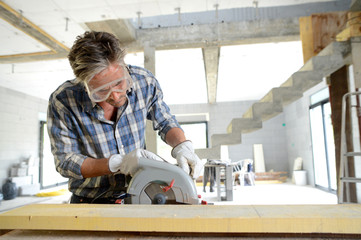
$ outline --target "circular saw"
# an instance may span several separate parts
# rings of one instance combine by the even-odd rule
[[[126,204],[200,204],[195,184],[192,178],[179,167],[167,162],[152,160],[145,158],[139,158],[139,169],[131,180],[127,189],[128,198],[126,200]]]

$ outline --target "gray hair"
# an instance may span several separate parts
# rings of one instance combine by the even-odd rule
[[[121,48],[121,43],[113,34],[105,32],[87,31],[83,35],[79,35],[73,45],[68,55],[69,62],[73,70],[74,74],[79,80],[87,82],[96,74],[102,71],[107,68],[110,64],[115,63],[124,63],[124,58],[126,54],[125,50]]]

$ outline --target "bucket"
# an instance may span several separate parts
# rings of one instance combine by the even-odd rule
[[[296,185],[303,186],[307,184],[307,171],[303,170],[296,170],[298,171],[293,171],[295,183]]]

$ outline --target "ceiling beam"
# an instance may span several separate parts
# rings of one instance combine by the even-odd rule
[[[290,41],[299,40],[299,23],[298,18],[289,18],[287,19],[261,20],[257,21],[245,22],[213,23],[209,24],[184,26],[163,28],[143,29],[136,30],[137,39],[129,44],[127,44],[127,48],[128,52],[136,52],[143,51],[143,46],[148,42],[158,50],[188,48],[204,48],[210,46],[220,46],[271,42],[284,41]]]
[[[50,51],[38,52],[31,53],[27,54],[23,54],[7,55],[0,56],[0,63],[6,63],[23,62],[30,61],[55,59],[61,56],[66,56],[66,54],[69,50],[66,46],[61,43],[41,29],[36,25],[6,4],[0,0],[0,18],[1,18],[16,28],[38,41],[42,44],[48,47]]]
[[[130,24],[128,20],[123,19],[119,19],[117,20],[109,20],[85,23],[90,30],[97,31],[105,31],[113,34],[124,44],[132,42],[136,40],[136,33],[134,27]]]

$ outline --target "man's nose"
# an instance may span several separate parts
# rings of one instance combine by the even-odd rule
[[[110,95],[111,98],[115,100],[122,96],[123,94],[124,93],[113,91],[112,91]]]

